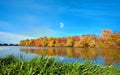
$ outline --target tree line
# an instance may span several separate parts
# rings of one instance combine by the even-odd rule
[[[103,30],[101,35],[99,36],[93,35],[89,35],[75,36],[63,37],[59,38],[49,37],[50,38],[45,37],[41,37],[37,39],[32,39],[22,40],[19,42],[19,46],[31,46],[46,47],[82,47],[80,48],[84,47],[84,48],[88,47],[103,48],[120,48],[120,33],[113,33],[111,30],[107,29],[105,30]]]
[[[18,44],[10,44],[4,43],[0,43],[0,46],[18,46]]]

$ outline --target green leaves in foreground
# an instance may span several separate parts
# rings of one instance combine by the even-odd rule
[[[105,66],[95,65],[89,62],[75,63],[61,63],[51,58],[40,57],[36,58],[35,58],[29,61],[19,60],[17,60],[19,59],[13,56],[8,56],[4,58],[0,58],[0,75],[120,75],[120,67],[109,66]]]

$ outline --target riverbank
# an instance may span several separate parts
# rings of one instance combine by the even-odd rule
[[[4,58],[0,58],[0,75],[35,75],[39,74],[41,75],[46,74],[44,75],[49,75],[53,74],[51,75],[57,74],[62,75],[60,74],[69,75],[119,75],[120,73],[120,67],[108,66],[102,66],[93,64],[89,62],[75,63],[61,63],[51,58],[39,57],[41,58],[34,58],[29,61],[26,61],[22,59],[18,59],[17,57],[12,56],[8,56]]]

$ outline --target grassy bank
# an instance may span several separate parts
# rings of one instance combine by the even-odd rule
[[[39,58],[35,58],[29,61],[20,60],[17,58],[13,56],[8,56],[4,58],[0,58],[0,75],[57,75],[55,74],[60,75],[120,75],[120,67],[106,66],[95,65],[91,63],[87,62],[77,63],[61,63],[51,58],[47,58],[43,57]]]

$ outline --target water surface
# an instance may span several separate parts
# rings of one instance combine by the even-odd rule
[[[103,65],[111,65],[120,66],[120,50],[118,49],[106,48],[108,49],[98,48],[80,48],[64,47],[27,47],[11,46],[0,46],[0,57],[4,57],[11,54],[16,56],[24,58],[26,60],[30,59],[37,56],[47,56],[52,57],[59,61],[64,62],[81,62],[85,60],[90,61],[96,64]]]

